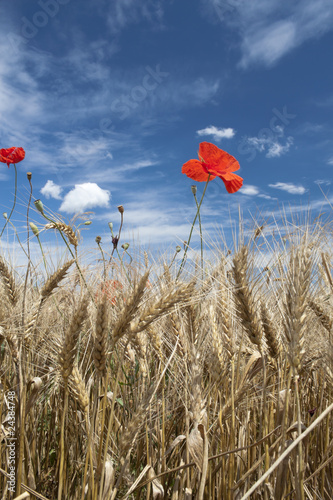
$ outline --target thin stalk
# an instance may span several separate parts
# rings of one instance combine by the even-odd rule
[[[187,253],[191,239],[194,228],[195,223],[200,211],[200,208],[204,198],[206,190],[208,186],[208,183],[210,179],[210,174],[209,174],[201,199],[199,203],[195,217],[192,224],[188,240],[185,249],[182,261],[177,275],[176,280],[178,280],[184,266]]]
[[[24,326],[25,307],[26,293],[29,274],[30,270],[31,262],[30,250],[29,229],[30,229],[29,224],[29,213],[32,196],[32,191],[31,174],[30,172],[27,176],[30,187],[29,199],[27,209],[27,253],[28,261],[26,273],[23,293],[22,312],[22,326]]]
[[[272,465],[264,474],[246,493],[240,500],[245,500],[250,497],[254,492],[270,475],[283,461],[298,444],[330,413],[333,409],[333,403],[328,407],[327,407],[323,413],[300,435],[296,438],[288,448],[284,450],[284,451]]]
[[[61,421],[60,438],[60,458],[59,477],[58,500],[62,500],[62,493],[64,485],[65,469],[65,441],[64,437],[65,429],[66,416],[68,408],[68,385],[66,380],[64,392],[64,405],[62,417]]]
[[[17,196],[17,171],[16,164],[13,164],[15,171],[15,186],[14,197],[14,201],[13,206],[9,215],[10,216],[6,218],[6,222],[1,232],[0,236],[0,240],[6,227],[12,215],[15,208]]]
[[[260,349],[260,352],[263,363],[263,400],[262,398],[263,406],[263,427],[264,429],[263,434],[265,437],[268,433],[269,427],[268,423],[267,392],[267,372],[266,361],[264,353],[262,349]],[[264,445],[265,453],[265,472],[268,470],[270,462],[269,451],[269,444],[266,440]],[[266,499],[268,497],[266,488],[264,494]]]
[[[199,209],[198,201],[195,192],[193,192],[194,197],[198,211],[198,215],[199,229],[200,234],[201,252],[201,262],[202,278],[203,280],[204,274],[203,255],[203,243],[202,232],[201,217]]]
[[[180,250],[178,252],[177,249],[173,257],[169,266],[168,267],[170,270],[174,262],[176,257]]]
[[[39,235],[36,235],[41,251],[43,259],[44,265],[46,271],[47,277],[49,274],[47,268],[46,260],[44,252],[41,241],[39,237]]]
[[[123,213],[121,213],[121,222],[118,236],[116,236],[117,240],[117,242],[114,246],[110,256],[109,263],[110,265],[115,249],[116,251],[118,256],[122,267],[126,277],[130,285],[131,285],[131,281],[128,275],[122,259],[119,252],[118,247],[121,231],[123,223]],[[110,229],[112,237],[113,238],[115,238],[112,227],[110,224]]]
[[[297,500],[304,500],[304,481],[303,474],[304,476],[303,465],[303,450],[302,441],[300,441],[298,445],[298,453],[296,461],[296,496]],[[302,432],[301,423],[301,413],[300,406],[299,389],[297,373],[294,367],[294,379],[296,398],[297,411],[298,429],[298,435],[300,436]]]
[[[119,212],[121,213],[121,221],[119,230],[119,234],[120,235],[116,236],[117,240],[117,242],[114,247],[111,253],[111,254],[109,262],[111,262],[113,256],[114,250],[116,250],[119,258],[121,261],[121,258],[118,249],[118,244],[120,239],[122,227],[123,225],[123,212]],[[114,235],[112,227],[110,227],[111,232],[113,239],[114,237]]]
[[[121,261],[123,260],[125,253],[130,259],[129,265],[131,265],[133,261],[133,259],[131,255],[126,251],[128,250],[124,250],[122,255],[121,257]]]
[[[235,382],[234,357],[232,357],[231,362],[231,409],[232,413],[231,417],[230,440],[230,445],[231,449],[235,448],[235,402],[234,398],[235,392]],[[234,471],[235,461],[233,456],[230,456],[230,459],[228,475],[228,487],[227,496],[228,500],[232,500],[233,493],[232,488],[234,481]]]
[[[104,271],[103,274],[103,278],[105,282],[106,276],[106,265],[105,256],[102,248],[100,244],[100,242],[97,243],[102,256],[103,266]]]

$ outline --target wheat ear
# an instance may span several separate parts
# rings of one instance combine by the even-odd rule
[[[183,285],[161,296],[159,300],[146,309],[140,316],[131,322],[130,329],[132,336],[146,329],[149,325],[172,309],[176,304],[186,302],[193,294],[194,283]]]
[[[87,296],[83,298],[74,314],[71,322],[66,332],[62,348],[59,354],[60,371],[63,378],[67,384],[68,379],[72,372],[75,358],[77,350],[77,343],[79,335],[81,331],[82,326],[87,316],[88,299]]]
[[[58,229],[62,232],[67,236],[68,240],[74,247],[78,247],[78,239],[72,227],[61,222],[53,222],[46,224],[43,229]]]
[[[135,286],[131,296],[126,300],[126,303],[120,314],[119,318],[113,328],[112,335],[112,341],[113,347],[120,339],[126,332],[138,308],[145,289],[149,274],[148,270],[141,278]]]
[[[304,332],[307,319],[305,312],[308,304],[308,296],[310,284],[311,271],[310,250],[306,249],[300,250],[291,255],[288,273],[287,290],[286,296],[285,315],[284,329],[286,338],[289,344],[289,352],[291,364],[297,369],[300,367],[303,351]]]
[[[267,344],[270,357],[274,359],[278,357],[281,347],[279,338],[278,333],[274,325],[273,317],[271,313],[264,303],[262,301],[261,306],[261,314],[263,329]]]
[[[331,316],[327,310],[317,301],[313,300],[315,299],[310,299],[309,302],[309,306],[315,314],[324,328],[329,332],[331,332],[333,324],[333,320]]]
[[[50,296],[53,291],[65,277],[68,270],[75,261],[76,260],[72,259],[64,264],[63,266],[58,269],[51,275],[42,288],[40,294],[42,300],[44,300]]]
[[[74,394],[78,401],[81,408],[85,415],[89,414],[88,413],[89,403],[89,398],[83,378],[76,363],[75,362],[71,376],[71,387]]]
[[[253,291],[250,287],[247,275],[248,265],[248,249],[246,246],[242,246],[235,256],[233,262],[233,274],[236,287],[234,294],[238,306],[238,310],[242,324],[249,337],[251,342],[261,348],[262,328],[260,317],[258,314],[257,301],[255,300]]]
[[[12,305],[15,305],[18,299],[15,282],[13,276],[4,260],[0,257],[0,273],[2,277],[5,287],[6,294],[9,300]]]

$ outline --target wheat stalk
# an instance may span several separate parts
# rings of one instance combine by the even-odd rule
[[[96,315],[95,328],[94,344],[93,355],[95,366],[100,376],[105,375],[106,369],[106,353],[107,349],[108,327],[108,321],[107,298],[105,294],[102,298],[97,307]]]

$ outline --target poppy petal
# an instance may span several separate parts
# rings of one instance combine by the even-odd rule
[[[199,146],[199,155],[204,161],[209,171],[214,170],[216,175],[218,175],[217,172],[230,172],[238,170],[240,166],[237,160],[233,156],[217,147],[217,146],[211,143],[206,142],[202,142]]]
[[[6,163],[9,167],[10,164],[16,163],[15,164],[23,160],[25,156],[25,152],[23,148],[21,147],[10,147],[12,148],[4,149],[0,149],[0,162]]]
[[[236,192],[242,187],[243,183],[243,178],[235,174],[231,173],[227,173],[220,176],[219,176],[222,180],[224,183],[228,193],[234,193]]]
[[[201,182],[206,182],[208,179],[208,175],[209,175],[205,170],[202,164],[203,163],[198,160],[190,160],[184,164],[182,168],[182,173],[187,175],[190,178],[196,181]],[[211,175],[210,180],[214,180],[215,176]]]

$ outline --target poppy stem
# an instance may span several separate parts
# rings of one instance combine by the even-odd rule
[[[202,229],[201,220],[200,211],[198,211],[198,218],[200,235],[201,249],[201,261],[202,279],[203,279],[204,270],[203,259],[203,246]],[[195,191],[194,193],[193,193],[197,208],[199,210],[198,200],[197,199]]]
[[[185,249],[182,261],[177,275],[176,280],[178,279],[183,269],[185,262],[187,253],[191,239],[197,217],[199,216],[201,204],[202,204],[208,184],[208,183],[210,179],[210,174],[209,174],[204,190],[197,208],[197,211],[195,217],[193,221],[188,240],[187,240]]]
[[[17,192],[17,171],[16,164],[13,164],[15,171],[15,184],[14,201],[13,206],[9,215],[6,219],[6,222],[1,232],[0,236],[0,240],[6,227],[11,217],[14,210],[16,204]]]

